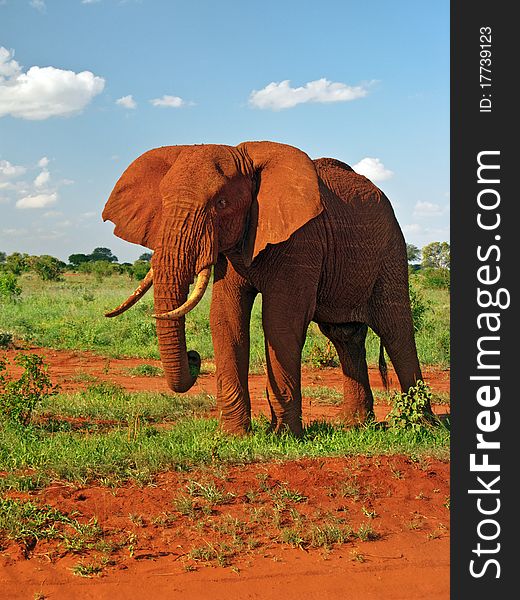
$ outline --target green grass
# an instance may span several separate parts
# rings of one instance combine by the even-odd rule
[[[65,546],[71,546],[78,552],[88,547],[92,547],[101,534],[101,530],[95,521],[87,523],[80,523],[76,518],[77,514],[67,514],[49,506],[39,506],[31,502],[8,498],[4,499],[0,498],[0,534],[9,539],[17,542],[29,549],[35,545],[37,541],[57,539],[61,540]]]
[[[268,422],[264,419],[253,422],[253,435],[242,437],[227,436],[221,432],[215,419],[185,418],[168,428],[142,427],[131,438],[125,428],[115,428],[104,433],[59,431],[51,434],[35,425],[25,429],[5,428],[0,431],[0,470],[23,475],[29,470],[34,478],[41,474],[61,479],[84,482],[95,480],[118,482],[129,479],[148,481],[154,474],[171,469],[188,469],[209,464],[244,464],[257,461],[287,460],[309,457],[361,455],[401,454],[417,457],[426,455],[447,459],[449,455],[449,430],[445,425],[415,431],[391,431],[376,427],[367,427],[349,430],[317,422],[306,428],[302,440],[288,435],[276,436],[268,432]]]
[[[3,302],[0,314],[0,332],[7,332],[38,345],[61,349],[89,350],[105,356],[114,357],[126,356],[147,359],[159,359],[153,314],[153,299],[150,293],[136,305],[119,317],[108,319],[103,316],[106,311],[115,307],[135,289],[136,282],[123,275],[114,275],[99,282],[90,274],[69,274],[60,282],[42,282],[33,274],[25,274],[20,279],[22,294],[19,301]],[[449,365],[449,292],[445,290],[434,290],[423,288],[420,279],[411,279],[428,305],[423,326],[415,335],[421,364]],[[186,319],[187,348],[197,349],[203,360],[212,360],[213,352],[208,316],[211,294],[209,289],[201,302]],[[257,297],[251,320],[251,367],[253,372],[263,372],[265,364],[264,344],[261,323],[261,298]],[[315,364],[330,355],[335,358],[335,351],[327,349],[327,340],[319,331],[316,324],[311,323],[303,353],[303,363]],[[367,340],[367,356],[370,364],[376,364],[379,351],[379,338],[370,331]]]
[[[200,415],[206,412],[216,404],[213,397],[207,394],[189,395],[171,394],[152,392],[128,392],[118,385],[108,382],[97,382],[89,385],[83,390],[73,393],[63,393],[45,400],[38,409],[38,414],[56,418],[65,417],[94,419],[115,420],[125,424],[130,419],[137,417],[146,422],[173,421],[182,417]]]

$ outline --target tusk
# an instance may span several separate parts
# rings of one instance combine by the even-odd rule
[[[202,298],[208,285],[211,273],[211,268],[207,267],[198,273],[196,284],[192,292],[184,304],[173,310],[165,313],[157,314],[151,315],[157,319],[164,320],[177,319],[185,315],[196,307]]]
[[[151,286],[153,282],[153,268],[150,268],[148,272],[144,278],[136,289],[123,303],[113,310],[105,314],[106,317],[112,317],[120,315],[137,302],[148,290]]]

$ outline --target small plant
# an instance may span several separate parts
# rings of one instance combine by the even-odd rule
[[[359,526],[356,536],[359,540],[364,541],[372,541],[376,540],[380,538],[380,534],[375,531],[369,523],[364,523]]]
[[[145,519],[142,515],[134,513],[132,513],[128,515],[130,522],[139,527],[145,527],[146,525]]]
[[[351,560],[357,562],[364,563],[365,561],[365,556],[357,550],[355,549],[351,551]]]
[[[282,529],[281,534],[281,541],[290,545],[294,547],[301,547],[305,541],[300,528],[296,527],[286,528]]]
[[[331,342],[327,341],[324,348],[321,344],[315,342],[312,347],[309,354],[309,361],[315,368],[336,367],[339,365],[338,357],[335,349]]]
[[[279,486],[279,488],[272,494],[274,499],[279,500],[286,500],[294,502],[305,502],[308,498],[304,495],[297,491],[289,488],[285,482]]]
[[[197,509],[193,500],[193,499],[187,496],[182,495],[174,499],[173,503],[174,507],[181,515],[193,518],[196,514]]]
[[[14,357],[14,362],[25,370],[19,379],[14,379],[7,369],[9,363],[7,358],[0,358],[0,419],[19,425],[26,426],[30,423],[33,412],[37,405],[50,396],[57,394],[58,386],[52,384],[45,365],[41,356],[34,354],[19,354]]]
[[[90,578],[101,573],[103,569],[103,566],[97,563],[91,563],[79,563],[75,565],[72,569],[73,574],[79,576],[83,577]]]
[[[391,429],[407,429],[418,430],[433,422],[430,409],[432,394],[430,389],[422,380],[418,380],[416,385],[409,388],[408,392],[404,393],[396,392],[393,399],[393,407],[387,418]]]
[[[13,335],[11,333],[7,332],[0,332],[0,348],[5,349],[9,348],[12,342]]]
[[[363,513],[367,518],[372,519],[376,518],[378,515],[378,514],[375,510],[371,510],[367,508],[364,506],[362,506],[362,509],[361,509]]]
[[[205,484],[200,483],[196,481],[190,481],[187,486],[188,494],[193,497],[201,497],[211,504],[222,504],[231,500],[235,496],[231,493],[224,493],[212,482]]]

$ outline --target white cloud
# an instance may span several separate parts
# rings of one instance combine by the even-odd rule
[[[446,212],[447,208],[439,205],[435,203],[427,202],[428,201],[422,202],[420,201],[416,203],[413,212],[414,216],[425,217],[435,217],[443,215]]]
[[[105,83],[105,79],[95,76],[91,71],[85,71],[78,73],[53,67],[43,67],[33,66],[25,74],[13,57],[15,53],[0,46],[0,117],[8,115],[29,120],[41,120],[56,116],[69,116],[81,112],[95,96],[103,91]]]
[[[50,163],[49,159],[45,156],[38,161],[37,165],[42,168],[46,168],[49,164]]]
[[[160,107],[178,108],[186,105],[186,102],[182,98],[175,96],[168,95],[164,95],[160,98],[156,98],[151,100],[150,101],[153,106]]]
[[[82,0],[81,3],[84,4],[92,4],[100,2],[100,0]]]
[[[59,217],[63,216],[63,213],[60,211],[52,211],[52,210],[44,213],[43,216],[44,218],[48,218]]]
[[[414,224],[409,224],[402,226],[402,230],[404,234],[415,234],[422,233],[423,229],[421,225],[420,224],[412,223]]]
[[[3,83],[6,78],[11,78],[16,76],[21,73],[21,69],[17,61],[13,59],[14,52],[9,50],[2,46],[0,46],[0,83]]]
[[[34,180],[34,184],[36,188],[41,188],[48,184],[50,180],[50,174],[48,170],[44,169],[38,174]]]
[[[30,3],[30,6],[41,12],[45,12],[46,10],[46,5],[44,0],[30,0],[29,5]]]
[[[21,209],[44,208],[53,204],[57,203],[58,196],[56,192],[49,193],[44,193],[26,196],[20,199],[16,203],[16,207]]]
[[[366,157],[351,167],[356,171],[356,172],[367,177],[369,179],[374,182],[387,180],[394,175],[393,171],[386,168],[379,158]]]
[[[6,160],[0,160],[0,182],[10,179],[18,177],[22,175],[26,172],[26,167],[18,165],[14,165]]]
[[[19,237],[25,235],[27,235],[28,231],[27,229],[22,228],[16,229],[18,228],[6,228],[2,230],[2,234],[6,235],[7,236]]]
[[[128,109],[134,109],[138,106],[134,99],[132,95],[128,95],[120,98],[116,100],[116,104]]]
[[[291,108],[302,103],[326,103],[351,101],[366,96],[368,92],[367,88],[362,86],[351,86],[338,82],[332,82],[324,78],[306,83],[304,86],[294,88],[290,86],[290,79],[279,82],[272,82],[262,89],[251,92],[248,103],[255,108],[277,110]]]

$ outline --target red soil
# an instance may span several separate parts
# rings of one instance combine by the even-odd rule
[[[394,455],[390,457],[350,457],[293,461],[224,468],[220,465],[187,473],[167,472],[157,477],[153,486],[130,485],[118,488],[73,485],[59,482],[37,492],[8,494],[61,509],[68,514],[76,510],[82,523],[95,516],[103,530],[103,539],[114,548],[101,574],[88,579],[74,575],[71,570],[78,562],[99,562],[100,554],[90,550],[82,555],[65,552],[60,542],[40,542],[27,554],[14,542],[0,546],[0,597],[12,600],[31,598],[68,599],[186,598],[190,600],[299,599],[440,599],[449,599],[449,464],[433,459],[415,461]],[[120,384],[129,390],[167,391],[163,378],[133,377],[126,370],[140,364],[158,364],[151,360],[107,360],[88,353],[30,349],[44,355],[53,380],[66,390],[86,386],[79,376],[85,373]],[[364,542],[352,535],[346,543],[325,547],[305,541],[295,547],[281,541],[282,531],[295,526],[294,514],[299,514],[307,534],[313,527],[346,522],[355,532],[368,524],[379,539]],[[187,517],[176,510],[175,499],[186,494],[190,480],[215,485],[226,497],[224,502],[211,504],[196,496],[193,515]],[[342,388],[341,372],[337,369],[303,370],[303,385]],[[217,548],[224,544],[232,548],[221,567],[216,560],[196,560],[189,555],[193,548]],[[304,400],[304,419],[334,419],[339,408]],[[263,376],[250,376],[254,413],[267,413]],[[449,390],[449,371],[425,370],[425,380],[436,393]],[[215,394],[214,375],[202,375],[192,392]],[[287,499],[280,505],[279,491],[286,488],[305,496],[304,500]],[[390,407],[377,405],[377,418],[384,418]],[[374,389],[381,386],[377,372],[370,374]],[[233,539],[229,527],[234,523],[239,536]],[[436,412],[447,413],[450,407],[441,405]],[[347,490],[347,483],[355,487],[356,493]]]

